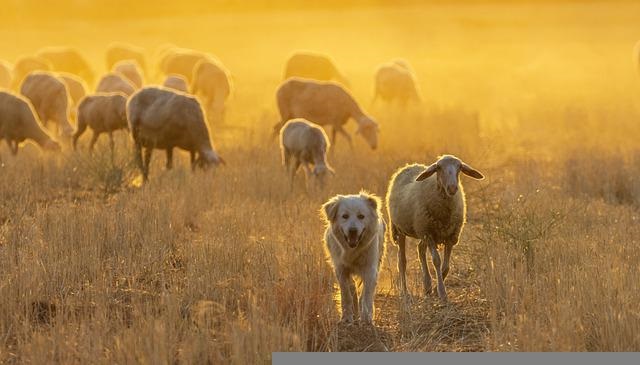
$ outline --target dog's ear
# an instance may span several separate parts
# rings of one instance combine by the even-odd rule
[[[376,196],[365,191],[360,191],[360,196],[365,199],[367,203],[372,210],[374,212],[378,212],[381,207],[382,203],[380,198]]]
[[[339,197],[336,196],[325,203],[322,206],[321,212],[322,212],[326,220],[330,222],[334,222],[336,218],[338,210],[339,204]]]

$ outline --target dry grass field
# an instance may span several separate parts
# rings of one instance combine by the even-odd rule
[[[49,45],[72,45],[83,51],[98,72],[104,72],[104,48],[112,41],[125,41],[145,47],[151,60],[156,46],[167,43],[213,52],[231,70],[235,86],[225,125],[212,126],[212,140],[228,165],[191,174],[187,154],[179,154],[175,170],[164,171],[164,153],[155,152],[149,184],[137,187],[131,140],[123,132],[118,136],[116,158],[111,162],[106,137],[91,157],[87,152],[88,136],[81,139],[82,150],[49,155],[28,142],[14,158],[3,143],[0,153],[0,363],[265,363],[274,351],[640,351],[640,223],[640,79],[631,58],[633,44],[640,38],[639,3],[571,3],[552,4],[477,4],[266,11],[129,19],[27,19],[0,24],[0,58],[10,61]],[[430,163],[441,153],[455,154],[485,174],[483,182],[463,178],[468,204],[468,219],[459,244],[453,249],[451,273],[447,279],[450,303],[442,304],[436,296],[422,297],[415,241],[409,241],[408,278],[413,300],[402,302],[397,290],[396,249],[389,242],[376,297],[375,327],[339,326],[338,288],[323,249],[320,205],[332,195],[366,190],[384,197],[391,173],[408,162]],[[350,80],[356,100],[381,123],[380,147],[373,152],[356,136],[353,150],[340,138],[329,160],[337,172],[324,190],[306,189],[300,180],[291,194],[275,141],[270,138],[271,127],[278,119],[274,92],[281,79],[285,59],[297,48],[329,53]],[[395,57],[407,58],[416,71],[425,103],[407,108],[371,104],[374,67]]]

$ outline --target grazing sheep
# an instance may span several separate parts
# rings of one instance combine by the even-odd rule
[[[214,149],[212,145],[202,109],[196,98],[186,94],[159,87],[145,87],[132,95],[127,104],[127,112],[129,127],[136,145],[136,157],[145,182],[148,178],[149,166],[153,148],[165,149],[167,154],[167,170],[172,168],[173,149],[177,147],[190,152],[192,170],[198,165],[205,167],[211,164],[216,165],[224,162]],[[142,147],[146,149],[142,160]]]
[[[70,47],[48,47],[39,51],[36,55],[50,62],[54,71],[71,73],[79,76],[90,84],[92,84],[94,80],[94,74],[87,60],[80,53],[77,49]]]
[[[10,88],[12,75],[11,74],[11,66],[6,62],[2,60],[0,60],[0,89],[8,89]]]
[[[359,310],[361,322],[368,324],[372,323],[374,298],[381,261],[385,253],[385,225],[381,212],[381,200],[376,196],[365,192],[355,195],[338,195],[332,198],[322,206],[321,212],[327,225],[324,236],[325,248],[331,260],[340,288],[342,312],[341,322],[348,323],[353,321]],[[359,302],[353,276],[361,278],[363,287]]]
[[[214,61],[213,57],[205,53],[193,50],[187,49],[174,48],[167,52],[163,58],[160,65],[160,70],[164,75],[177,74],[185,77],[190,85],[194,73],[195,67],[200,61],[207,60]]]
[[[334,80],[339,82],[346,86],[350,86],[347,80],[336,67],[334,63],[327,55],[312,52],[300,51],[291,55],[286,64],[284,75],[285,80],[292,77],[298,77],[324,81]]]
[[[372,104],[379,98],[386,102],[391,103],[397,100],[401,105],[405,105],[410,101],[420,102],[421,99],[419,95],[416,79],[408,64],[403,60],[396,60],[396,61],[384,64],[379,67],[375,76],[375,83],[374,98]]]
[[[167,76],[163,84],[164,87],[170,88],[179,91],[183,92],[188,93],[188,89],[189,89],[186,78],[180,75],[171,75]]]
[[[289,120],[295,118],[304,118],[319,125],[329,125],[333,127],[332,134],[332,144],[335,145],[337,132],[341,133],[352,144],[351,136],[343,129],[343,125],[352,117],[358,124],[357,134],[362,135],[372,149],[377,149],[378,123],[364,113],[349,92],[337,83],[316,81],[297,78],[292,78],[285,81],[277,90],[277,99],[281,120],[274,128],[274,134]]]
[[[202,60],[195,65],[191,86],[191,93],[200,99],[207,114],[211,121],[222,122],[224,118],[225,103],[231,91],[230,79],[228,71],[219,63],[208,60]]]
[[[65,83],[69,96],[71,102],[70,105],[70,119],[75,121],[77,116],[76,117],[77,106],[80,101],[86,94],[88,88],[85,82],[80,78],[72,74],[65,73],[61,73],[59,76],[61,80]]]
[[[52,66],[50,62],[45,59],[38,57],[24,56],[17,59],[14,65],[13,70],[13,77],[11,85],[11,89],[17,91],[27,75],[35,71],[48,71],[52,70]]]
[[[110,147],[113,154],[114,148],[113,132],[119,129],[127,129],[128,125],[126,113],[126,109],[127,95],[120,92],[114,93],[103,93],[86,96],[81,102],[78,107],[78,121],[77,130],[73,137],[73,145],[75,150],[78,138],[85,132],[88,125],[93,131],[93,135],[90,144],[90,150],[91,152],[101,133],[108,133],[110,141]]]
[[[398,170],[391,178],[386,199],[389,217],[389,223],[393,240],[398,246],[398,265],[400,285],[403,294],[407,294],[405,270],[406,272],[405,237],[409,236],[420,240],[418,247],[418,254],[421,264],[425,295],[431,293],[431,277],[427,266],[426,251],[429,247],[437,278],[437,290],[441,299],[447,301],[447,296],[444,282],[449,270],[449,259],[453,246],[458,242],[461,231],[466,219],[466,209],[465,196],[459,178],[460,172],[475,179],[484,179],[482,174],[452,155],[443,155],[434,163],[429,166],[417,164],[408,165]],[[444,259],[441,263],[437,247],[440,244],[444,245]]]
[[[106,56],[106,70],[112,70],[115,64],[121,61],[135,61],[145,73],[147,70],[146,65],[145,54],[144,56],[145,50],[142,48],[134,45],[118,42],[114,42],[107,47]]]
[[[5,91],[0,91],[0,141],[4,139],[8,144],[13,155],[17,154],[20,143],[27,139],[32,140],[45,150],[52,150],[56,151],[60,150],[60,145],[56,142],[40,127],[35,113],[29,101],[22,97]]]
[[[144,78],[142,69],[138,66],[137,61],[125,60],[124,61],[120,61],[115,64],[112,70],[113,72],[121,74],[125,77],[138,89],[142,87]]]
[[[103,76],[100,80],[96,88],[96,92],[102,93],[117,92],[122,92],[128,96],[132,95],[136,91],[135,87],[127,78],[120,74],[111,72]]]
[[[280,144],[283,164],[290,174],[291,180],[291,188],[293,191],[293,184],[295,175],[301,164],[307,176],[313,174],[318,180],[321,187],[324,183],[324,177],[329,173],[333,173],[333,169],[329,165],[327,161],[326,154],[330,145],[325,131],[320,127],[304,119],[299,118],[288,121],[282,128],[280,132]]]
[[[30,100],[41,122],[46,127],[49,122],[53,122],[56,126],[57,134],[65,138],[72,136],[73,129],[69,121],[69,107],[68,92],[65,83],[52,73],[38,71],[30,74],[24,79],[19,92]]]

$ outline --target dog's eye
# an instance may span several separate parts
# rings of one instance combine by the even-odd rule
[[[349,217],[349,215],[347,214],[343,214],[342,217],[344,219],[348,219]]]
[[[357,218],[361,220],[365,218],[366,217],[362,214],[359,214],[358,213]]]

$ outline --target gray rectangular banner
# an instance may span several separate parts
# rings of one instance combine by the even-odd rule
[[[272,365],[339,365],[343,364],[354,365],[367,365],[386,364],[399,365],[412,364],[421,365],[427,364],[442,365],[485,365],[543,365],[547,364],[560,365],[588,365],[592,364],[605,365],[635,365],[640,364],[640,353],[494,353],[293,353],[273,352],[272,357]]]

